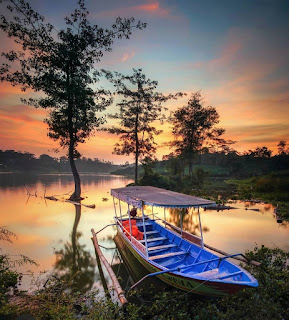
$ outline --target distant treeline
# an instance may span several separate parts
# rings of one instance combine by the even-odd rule
[[[239,154],[236,152],[231,152],[227,153],[223,152],[209,153],[194,155],[193,164],[195,171],[199,171],[200,168],[208,172],[214,176],[226,176],[245,177],[249,177],[267,174],[274,171],[285,170],[289,169],[289,154],[281,154],[273,156],[262,154],[257,154],[253,152],[244,154]],[[187,166],[183,166],[184,159],[172,157],[173,158],[168,157],[166,160],[159,163],[154,167],[161,171],[166,172],[172,175],[186,175]]]
[[[209,152],[193,156],[193,166],[195,174],[199,174],[199,170],[203,170],[213,176],[248,177],[261,175],[276,171],[289,169],[289,154],[281,154],[273,156],[263,154],[259,155],[253,152],[241,155],[235,152],[225,153],[220,152],[212,153]],[[46,173],[61,172],[70,172],[70,167],[68,158],[63,156],[58,158],[51,157],[43,153],[38,159],[34,154],[27,152],[17,152],[13,150],[8,150],[4,151],[0,150],[0,171],[5,172],[11,171],[14,172],[42,172]],[[122,166],[116,165],[109,161],[104,161],[97,158],[92,159],[83,157],[76,160],[77,169],[81,172],[112,173],[126,175],[132,175],[134,172],[134,166],[126,164]],[[165,175],[174,176],[181,176],[186,175],[188,170],[185,159],[178,157],[166,156],[164,160],[155,162],[148,166],[141,166],[140,171],[141,175],[148,170],[153,170]]]
[[[17,152],[13,150],[8,150],[4,151],[0,150],[0,172],[42,172],[46,173],[61,172],[69,172],[71,171],[68,158],[63,156],[58,158],[52,157],[46,154],[42,154],[38,159],[34,154],[27,152]],[[109,173],[115,170],[120,167],[108,161],[103,161],[96,158],[92,159],[83,157],[76,160],[76,166],[80,172],[86,172]]]
[[[210,153],[206,153],[194,155],[192,163],[193,167],[194,175],[199,177],[203,175],[211,176],[245,178],[263,175],[277,171],[289,169],[289,154],[284,153],[273,156],[264,153],[258,154],[255,152],[248,152],[244,154],[239,154],[236,152],[231,152],[227,153],[221,152]],[[141,177],[144,173],[149,174],[156,172],[165,176],[175,177],[178,176],[183,177],[188,174],[188,166],[185,158],[168,155],[170,156],[165,156],[163,161],[152,162],[152,163],[141,166],[140,171]],[[134,175],[134,166],[128,166],[124,168],[120,167],[114,171],[113,174],[130,175]]]

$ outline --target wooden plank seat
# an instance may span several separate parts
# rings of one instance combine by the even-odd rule
[[[148,235],[152,235],[160,232],[158,231],[155,230],[151,231],[147,231],[146,234]]]
[[[165,254],[153,256],[148,259],[153,260],[154,260],[170,257],[174,256],[178,256],[188,254],[188,252],[182,251],[178,252],[173,252]]]
[[[174,247],[178,246],[175,244],[166,244],[168,245],[163,245],[150,247],[149,246],[148,251],[152,251],[165,249]]]
[[[217,274],[220,274],[219,268],[214,268],[216,269],[212,269],[202,272],[196,273],[196,275],[203,277],[203,276],[207,278],[208,277],[217,276]]]
[[[154,223],[147,221],[149,222],[145,222],[145,226],[152,226],[153,224]],[[143,222],[137,222],[136,226],[137,225],[139,227],[143,226]]]
[[[167,238],[165,237],[158,237],[156,238],[151,238],[147,239],[147,242],[150,242],[163,240],[167,240]],[[145,239],[139,241],[142,243],[145,243]]]
[[[222,280],[224,279],[233,277],[239,275],[243,273],[243,271],[240,271],[233,273],[224,272],[220,272],[219,268],[214,268],[216,269],[213,269],[198,273],[195,274],[197,275],[205,278],[214,279],[218,279]]]
[[[243,271],[237,271],[237,272],[225,275],[224,275],[217,277],[221,280],[229,278],[243,274]]]

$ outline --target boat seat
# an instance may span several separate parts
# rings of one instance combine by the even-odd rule
[[[145,226],[152,226],[153,224],[154,223],[147,221],[149,222],[145,222]],[[137,222],[137,226],[139,227],[143,226],[143,222]]]
[[[174,256],[184,255],[188,253],[187,252],[181,251],[179,252],[173,252],[165,254],[154,256],[153,256],[148,259],[152,260],[155,260],[169,257]]]
[[[147,242],[150,242],[163,240],[167,240],[167,238],[165,237],[158,237],[156,238],[151,238],[147,239]],[[142,243],[145,243],[145,239],[139,241]]]
[[[217,279],[222,280],[228,278],[230,278],[239,275],[243,273],[243,271],[238,271],[234,273],[230,273],[223,271],[224,272],[220,272],[219,268],[215,268],[215,269],[210,270],[199,273],[195,273],[196,276],[201,277],[212,279]]]
[[[223,275],[219,277],[217,277],[221,280],[228,278],[229,278],[239,275],[243,274],[243,271],[237,271],[237,272],[225,275]]]
[[[149,235],[155,234],[160,232],[158,231],[155,230],[151,231],[147,231],[146,234]]]
[[[152,251],[165,249],[174,247],[178,246],[175,244],[166,244],[168,245],[163,245],[150,247],[149,246],[148,251]]]
[[[205,278],[213,276],[217,276],[217,275],[219,272],[219,268],[215,268],[215,269],[208,270],[203,272],[198,273],[194,273],[198,276],[205,277]]]

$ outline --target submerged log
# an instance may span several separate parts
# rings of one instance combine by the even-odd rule
[[[229,206],[218,204],[216,205],[212,205],[204,208],[204,211],[213,210],[218,210],[216,211],[222,210],[226,210],[236,209],[238,208]]]
[[[118,296],[120,303],[123,305],[127,304],[128,302],[121,287],[115,274],[110,265],[102,253],[102,252],[99,246],[96,235],[94,229],[91,229],[92,235],[93,235],[92,240],[96,251],[101,261],[104,265],[105,266],[112,281],[113,285],[114,288]]]
[[[53,196],[46,196],[43,198],[54,201],[58,201],[58,199]]]
[[[85,207],[94,209],[96,207],[95,204],[90,205],[82,204],[79,202],[74,201],[70,200],[65,200],[65,202],[71,203],[75,205],[83,206]]]
[[[54,201],[62,201],[70,203],[76,205],[94,209],[96,207],[95,204],[88,205],[80,203],[80,202],[73,201],[68,199],[68,200],[57,199],[56,197],[52,196],[45,196],[44,199],[46,199]]]

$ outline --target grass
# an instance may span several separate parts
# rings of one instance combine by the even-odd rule
[[[274,205],[278,206],[278,215],[284,218],[289,219],[289,170],[283,171],[275,172],[265,176],[255,177],[243,180],[227,180],[228,185],[232,185],[237,187],[238,195],[239,199],[249,199],[247,200],[255,199],[270,202]]]
[[[213,171],[207,167],[208,172],[202,167],[194,167],[194,175],[191,179],[187,176],[183,177],[179,175],[174,176],[162,174],[158,171],[144,177],[140,180],[140,184],[145,185],[150,185],[179,192],[207,198],[224,203],[229,199],[252,200],[252,199],[271,203],[277,207],[278,215],[284,219],[289,219],[289,170],[277,171],[268,175],[260,176],[244,179],[230,179],[225,175],[225,171],[219,170],[219,166]]]
[[[261,262],[261,267],[252,266],[246,267],[257,279],[260,287],[245,289],[234,295],[222,298],[209,299],[180,291],[169,289],[156,293],[152,287],[149,299],[145,300],[141,292],[134,292],[128,297],[130,302],[125,309],[109,300],[94,295],[94,293],[83,295],[79,293],[67,294],[65,290],[66,284],[57,282],[31,296],[27,296],[19,306],[11,311],[11,305],[6,303],[0,311],[0,319],[15,319],[21,315],[29,315],[30,319],[63,320],[80,318],[84,320],[97,319],[108,320],[112,319],[121,320],[165,320],[169,319],[184,320],[227,320],[244,319],[257,320],[262,319],[267,320],[278,319],[289,320],[289,269],[287,263],[289,258],[289,254],[277,248],[270,249],[263,246],[247,253],[247,257]]]

